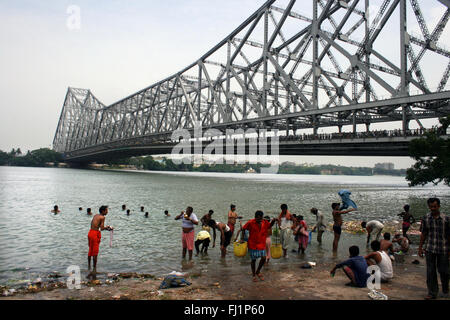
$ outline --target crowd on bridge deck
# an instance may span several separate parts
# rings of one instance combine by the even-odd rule
[[[279,137],[280,141],[309,141],[322,140],[345,139],[352,139],[389,137],[417,136],[420,136],[427,132],[435,131],[435,129],[420,129],[407,130],[404,134],[404,131],[400,129],[390,130],[375,130],[363,132],[348,132],[308,134],[297,135],[281,136]]]

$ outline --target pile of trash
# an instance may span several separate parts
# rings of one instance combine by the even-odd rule
[[[342,227],[343,231],[353,234],[366,234],[366,230],[361,227],[361,221],[356,220],[354,221],[344,221]],[[383,233],[388,232],[392,235],[398,232],[398,233],[402,234],[402,221],[392,220],[394,221],[380,221],[384,224]],[[411,225],[411,226],[407,233],[410,235],[420,235],[420,221]],[[329,225],[329,229],[332,230],[334,224],[330,223]]]

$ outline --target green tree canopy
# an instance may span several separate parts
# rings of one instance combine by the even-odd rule
[[[409,186],[424,185],[431,182],[435,185],[443,181],[448,186],[450,186],[450,140],[443,137],[445,135],[450,124],[450,116],[448,116],[439,120],[441,125],[440,127],[432,131],[426,133],[423,138],[415,139],[410,142],[409,149],[410,156],[417,162],[413,166],[407,170],[406,178],[409,182]]]

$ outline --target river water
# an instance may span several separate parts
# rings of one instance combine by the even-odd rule
[[[226,260],[220,260],[219,237],[215,248],[210,248],[208,257],[195,257],[192,265],[181,260],[181,222],[172,219],[188,206],[192,206],[199,219],[212,208],[215,212],[213,218],[218,221],[225,221],[230,203],[237,205],[237,212],[246,219],[253,218],[255,210],[263,210],[266,215],[277,216],[281,203],[287,203],[291,212],[304,215],[308,224],[313,226],[315,219],[308,211],[313,206],[324,212],[327,222],[331,222],[331,202],[339,202],[338,190],[345,188],[352,191],[352,199],[357,203],[359,210],[346,216],[343,220],[359,220],[378,219],[382,221],[397,220],[404,204],[409,203],[414,217],[420,217],[427,213],[426,199],[432,196],[440,197],[442,212],[450,212],[450,189],[444,185],[409,188],[404,178],[383,176],[364,177],[352,176],[280,175],[207,173],[187,173],[106,171],[69,169],[0,167],[0,284],[12,284],[42,276],[54,271],[65,273],[68,266],[79,265],[83,273],[87,271],[88,233],[92,217],[86,215],[86,208],[91,208],[95,214],[102,204],[110,207],[106,222],[115,227],[113,246],[109,247],[109,232],[103,232],[98,265],[98,272],[136,272],[162,275],[175,271],[198,270],[202,272],[221,272],[225,275],[233,270],[249,270],[249,257],[238,258],[233,255],[231,245]],[[289,258],[271,261],[274,266],[291,265],[306,261],[319,261],[333,259],[331,251],[332,233],[328,231],[324,236],[324,243],[320,248],[314,240],[303,257],[291,252]],[[348,246],[356,244],[365,249],[365,237],[360,235],[343,234],[337,258],[346,258]],[[55,216],[50,212],[56,203],[62,213]],[[129,217],[120,208],[124,204],[133,211]],[[140,209],[143,205],[150,215],[146,219]],[[165,217],[163,211],[168,209],[172,217]],[[291,249],[298,247],[292,239]]]

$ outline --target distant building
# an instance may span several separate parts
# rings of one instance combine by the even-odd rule
[[[252,174],[257,173],[256,170],[255,170],[251,167],[245,172],[248,173]]]
[[[393,163],[377,163],[376,165],[375,163],[375,168],[378,169],[390,170],[394,170],[394,166],[395,167]]]

